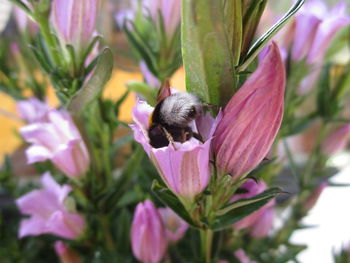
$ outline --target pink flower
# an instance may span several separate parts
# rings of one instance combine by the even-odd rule
[[[183,220],[175,213],[170,208],[166,207],[167,208],[158,208],[158,211],[161,217],[166,230],[166,234],[168,242],[176,242],[182,238],[185,234],[188,228],[188,224]]]
[[[350,17],[345,14],[346,10],[346,3],[342,1],[335,5],[331,10],[325,5],[323,1],[317,0],[311,0],[306,2],[299,12],[297,14],[295,18],[295,30],[294,41],[292,49],[292,58],[298,61],[306,57],[309,64],[321,61],[326,51],[326,50],[334,36],[339,30],[345,26],[350,24]]]
[[[48,121],[47,116],[48,113],[50,109],[48,105],[45,103],[34,97],[33,97],[26,100],[18,101],[16,105],[18,111],[22,119],[29,123],[42,122]]]
[[[150,16],[154,23],[159,26],[160,19],[159,12],[162,16],[164,24],[165,32],[170,40],[180,25],[181,19],[181,1],[177,0],[142,0],[142,6],[145,16]],[[130,0],[132,9],[126,10],[119,12],[115,15],[115,20],[121,29],[125,21],[135,19],[135,13],[138,8],[138,4],[137,0]]]
[[[78,254],[69,247],[66,245],[61,241],[56,241],[54,245],[55,251],[59,258],[61,263],[80,263],[82,262]]]
[[[218,169],[221,174],[228,173],[236,180],[240,178],[256,167],[263,159],[267,154],[276,136],[282,121],[284,102],[285,71],[278,47],[275,43],[272,42],[257,69],[231,99],[223,111],[223,117],[218,126],[215,132],[213,142],[213,150],[216,156],[216,164]]]
[[[53,23],[57,32],[58,32],[63,41],[64,45],[69,44],[73,45],[78,52],[79,53],[89,44],[96,29],[96,24],[99,4],[100,0],[54,0],[52,4],[52,15]]]
[[[145,82],[153,88],[160,88],[161,84],[159,79],[152,74],[148,68],[145,62],[143,61],[142,61],[139,63],[140,69],[144,78]]]
[[[77,239],[83,234],[85,227],[85,223],[83,217],[77,213],[68,211],[68,210],[64,203],[71,189],[70,185],[65,185],[61,186],[55,182],[49,173],[45,173],[41,178],[41,182],[45,189],[31,191],[15,201],[22,214],[26,215],[30,215],[30,218],[22,220],[19,229],[19,237],[21,238],[25,236],[32,235],[51,234],[69,239]]]
[[[146,263],[156,263],[160,262],[164,255],[167,248],[167,241],[166,236],[165,229],[160,216],[157,209],[151,201],[147,200],[143,203],[139,203],[136,208],[131,228],[131,236],[132,250],[135,257],[140,261]]]
[[[47,113],[47,122],[35,123],[25,126],[20,129],[21,134],[27,142],[32,144],[26,151],[27,158],[29,163],[41,162],[50,159],[67,177],[76,178],[83,176],[89,167],[90,159],[86,146],[80,134],[71,117],[68,113],[63,111],[52,110]]]
[[[239,259],[241,263],[258,263],[255,261],[250,260],[246,254],[245,253],[243,249],[240,249],[235,252],[235,257],[236,255],[237,259]]]
[[[38,26],[36,22],[31,19],[30,18],[22,9],[18,7],[14,7],[14,15],[15,21],[20,32],[24,32],[28,30],[29,28],[29,32],[33,35],[38,32]],[[22,1],[26,4],[28,4],[27,1]]]
[[[313,191],[308,197],[302,204],[303,209],[307,212],[313,208],[317,202],[323,191],[328,185],[328,183],[327,182],[323,182],[317,187],[313,190]]]
[[[322,144],[321,148],[323,153],[326,155],[331,155],[341,151],[345,149],[350,137],[350,124],[347,124],[334,131],[327,137],[326,138]]]
[[[213,133],[220,118],[214,121],[211,117],[211,131],[208,137],[202,136],[205,141],[202,143],[194,138],[182,143],[175,142],[174,145],[170,144],[168,146],[160,148],[152,148],[149,142],[148,131],[150,116],[154,108],[148,105],[146,102],[138,101],[136,105],[133,109],[133,119],[135,124],[129,126],[133,129],[135,140],[140,143],[154,164],[163,180],[174,193],[182,197],[192,199],[206,188],[210,177],[209,161],[210,151],[210,146]],[[200,134],[202,130],[198,129]]]
[[[246,217],[234,224],[234,228],[239,230],[240,229],[249,228],[251,236],[258,238],[266,236],[272,228],[274,217],[274,210],[273,208],[274,204],[274,200],[271,200],[270,202],[258,210]],[[252,180],[249,180],[242,185],[241,188],[245,189],[248,193],[239,194],[235,194],[231,200],[233,202],[245,198],[250,198],[259,194],[266,190],[267,188],[266,184],[262,181],[256,182]]]
[[[159,23],[159,13],[161,13],[164,23],[165,31],[169,37],[172,37],[178,27],[179,27],[181,19],[181,1],[177,0],[144,0],[143,3],[145,9],[150,12],[150,14],[154,22],[157,24]]]

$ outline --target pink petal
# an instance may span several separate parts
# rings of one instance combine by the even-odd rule
[[[32,217],[28,219],[23,219],[20,224],[19,229],[19,238],[21,238],[25,236],[34,235],[40,235],[45,233],[45,222],[42,218],[32,216],[34,217]]]

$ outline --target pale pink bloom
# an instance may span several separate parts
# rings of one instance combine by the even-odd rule
[[[54,0],[52,3],[52,17],[55,28],[64,44],[70,44],[74,46],[78,53],[83,49],[88,46],[91,40],[96,29],[96,24],[100,0]]]
[[[66,176],[74,178],[78,178],[84,175],[89,168],[90,158],[85,144],[81,136],[70,115],[64,111],[52,110],[47,113],[47,122],[33,123],[20,128],[20,133],[27,142],[33,144],[26,150],[26,154],[29,164],[40,162],[50,159]]]
[[[240,249],[235,252],[235,257],[236,255],[237,259],[239,259],[241,263],[258,263],[255,261],[250,260],[246,254],[245,253],[243,249]]]
[[[15,21],[20,32],[27,32],[25,31],[29,30],[29,32],[33,34],[37,33],[39,28],[36,22],[31,19],[30,18],[22,9],[18,7],[14,7],[14,15]],[[23,1],[23,2],[27,4],[27,1]]]
[[[166,207],[167,208],[158,208],[158,211],[161,217],[166,230],[166,234],[168,242],[176,242],[182,238],[189,227],[187,223],[182,219],[174,212],[170,208]]]
[[[159,13],[161,14],[163,19],[165,31],[168,37],[172,38],[177,29],[180,25],[181,19],[181,1],[177,0],[142,0],[142,7],[145,15],[150,16],[153,21],[156,25],[159,25],[160,18],[159,17]],[[137,0],[131,0],[131,9],[125,10],[118,12],[115,16],[115,20],[121,29],[125,22],[129,20],[131,21],[135,19],[135,13],[138,7]]]
[[[182,143],[176,142],[165,147],[159,148],[154,148],[149,144],[148,129],[150,116],[154,108],[142,101],[138,101],[136,105],[133,109],[133,119],[136,124],[130,125],[134,133],[135,140],[140,143],[154,164],[165,183],[175,194],[187,198],[192,199],[206,188],[210,178],[209,160],[210,154],[210,146],[213,134],[215,130],[217,123],[220,119],[220,115],[216,120],[212,119],[210,135],[205,139],[204,144],[194,138]],[[202,134],[200,129],[197,130]]]
[[[49,106],[44,102],[34,97],[33,97],[26,100],[17,101],[16,106],[21,118],[27,122],[30,123],[40,122],[44,122],[48,121],[47,115],[50,110]]]
[[[171,38],[180,24],[181,18],[181,1],[177,0],[144,0],[143,3],[145,9],[150,12],[150,14],[154,22],[157,23],[159,22],[159,13],[161,13],[164,23],[165,30],[168,36]]]
[[[299,12],[296,14],[295,21],[295,30],[294,41],[292,49],[292,58],[297,61],[307,57],[307,62],[310,64],[321,61],[328,47],[336,33],[345,26],[350,24],[350,16],[346,15],[346,4],[343,0],[337,4],[331,9],[328,8],[322,0],[311,0],[306,2]]]
[[[249,228],[251,236],[258,238],[267,236],[267,235],[272,228],[275,213],[273,207],[276,201],[272,200],[270,202],[258,210],[251,214],[234,224],[234,229],[242,229]],[[263,181],[259,181],[258,183],[253,180],[249,180],[242,185],[241,188],[246,190],[246,193],[238,194],[234,194],[230,202],[233,202],[245,198],[250,198],[255,196],[261,193],[267,189],[267,185]]]
[[[59,258],[61,263],[80,263],[82,262],[78,254],[65,244],[61,241],[56,241],[54,245],[55,251]]]
[[[30,215],[30,218],[22,220],[19,229],[19,237],[21,238],[25,236],[32,235],[51,234],[69,239],[77,239],[83,234],[85,227],[85,222],[82,216],[77,213],[68,211],[68,210],[64,203],[68,195],[72,190],[69,185],[65,185],[61,186],[55,182],[50,173],[46,173],[41,177],[41,182],[44,188],[40,190],[34,190],[17,199],[16,204],[23,215]]]
[[[140,261],[144,263],[156,263],[160,262],[164,255],[168,244],[165,229],[161,218],[157,209],[151,201],[147,200],[143,203],[139,203],[136,208],[131,228],[131,240],[132,250],[135,257]]]
[[[315,205],[317,202],[323,191],[328,185],[328,183],[326,182],[324,182],[314,189],[314,190],[309,196],[302,204],[304,211],[308,211],[312,209]]]
[[[262,59],[257,69],[231,99],[223,111],[223,117],[218,126],[215,132],[213,142],[213,150],[216,156],[216,164],[218,169],[221,174],[228,173],[236,180],[237,180],[255,168],[263,159],[267,154],[273,142],[281,124],[284,104],[285,71],[278,47],[274,42],[269,47],[265,55]]]
[[[346,147],[349,140],[350,134],[350,124],[347,124],[332,132],[324,141],[321,146],[322,152],[326,155],[331,155],[339,152],[344,150]]]

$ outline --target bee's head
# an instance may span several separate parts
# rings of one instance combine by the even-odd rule
[[[195,119],[203,113],[203,105],[199,98],[192,94],[183,92],[178,92],[180,93],[175,93],[169,96],[163,100],[159,111],[160,117],[165,124],[175,126],[182,127],[186,127],[191,121]]]

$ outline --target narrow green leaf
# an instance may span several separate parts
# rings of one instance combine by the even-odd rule
[[[231,40],[230,46],[232,51],[233,59],[233,66],[237,66],[239,62],[242,44],[243,28],[242,21],[243,23],[242,10],[242,0],[237,0],[235,1],[225,1],[223,7],[226,12],[225,16],[226,26],[227,35],[229,40]]]
[[[271,188],[258,195],[251,198],[241,199],[228,205],[220,210],[216,212],[217,217],[216,218],[211,226],[211,229],[216,230],[224,229],[225,228],[240,220],[261,208],[262,207],[278,194],[283,192],[278,188]]]
[[[249,4],[243,8],[244,15],[243,20],[243,36],[242,51],[241,56],[242,54],[241,61],[243,60],[250,47],[253,40],[260,21],[262,15],[267,3],[267,0],[256,0],[254,1],[249,1]]]
[[[185,208],[179,200],[169,189],[164,187],[161,185],[155,180],[154,179],[152,186],[152,190],[157,197],[166,205],[169,207],[177,214],[189,224],[195,227],[196,227],[190,216],[187,212]]]
[[[75,93],[68,103],[67,108],[69,111],[75,114],[80,114],[84,108],[98,97],[103,89],[105,85],[110,78],[113,68],[113,56],[111,51],[109,48],[105,48],[100,56],[93,74],[86,84],[79,90]]]
[[[224,11],[221,4],[221,1],[213,0],[193,1],[195,0],[182,0],[182,26],[181,30],[182,36],[182,54],[186,77],[186,89],[198,95],[203,101],[217,105],[225,105],[234,93],[233,56],[231,50],[230,41],[227,35],[224,18]]]
[[[145,83],[144,82],[132,81],[131,81],[126,83],[126,85],[129,91],[132,91],[137,93],[143,96],[150,105],[154,106],[156,103],[157,94],[157,90],[151,87]]]
[[[150,71],[154,76],[158,76],[158,73],[157,64],[155,61],[154,55],[152,51],[148,45],[147,41],[143,41],[142,38],[141,34],[136,31],[136,28],[133,23],[128,21],[128,23],[129,24],[125,23],[123,29],[128,39],[132,45],[134,47],[141,57],[145,62],[147,66]],[[131,25],[134,29],[134,31],[129,30],[128,25],[129,25]]]
[[[301,7],[304,3],[304,0],[298,0],[288,12],[279,20],[263,35],[252,45],[248,52],[246,57],[237,70],[241,71],[245,70],[254,59],[264,47],[278,32],[292,17]]]

